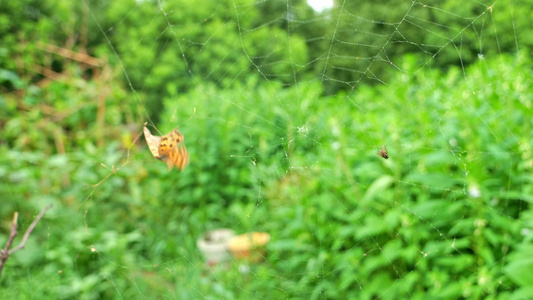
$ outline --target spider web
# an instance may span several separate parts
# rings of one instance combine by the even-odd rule
[[[302,2],[268,1],[230,1],[231,13],[213,4],[201,8],[169,1],[135,1],[127,7],[115,7],[113,2],[83,3],[95,31],[90,34],[106,38],[106,43],[100,51],[122,74],[128,96],[124,101],[136,110],[134,135],[124,152],[106,157],[96,154],[98,174],[82,193],[84,199],[72,199],[70,213],[51,215],[57,224],[73,218],[77,224],[64,239],[73,245],[74,254],[48,246],[45,270],[59,273],[48,286],[50,297],[94,299],[155,298],[186,299],[367,298],[455,298],[508,297],[522,291],[513,261],[517,262],[528,221],[533,161],[530,128],[531,102],[523,94],[532,78],[519,71],[527,66],[516,28],[518,4],[509,1],[453,3],[411,1],[380,6],[387,10],[379,11],[371,5],[339,1],[323,11],[302,10]],[[216,228],[230,228],[238,234],[254,231],[271,234],[262,262],[251,263],[232,257],[226,262],[208,265],[195,243],[202,234]],[[191,163],[183,172],[171,171],[151,157],[141,135],[143,123],[161,135],[177,126],[184,135]],[[135,44],[118,44],[116,36],[138,34]],[[130,22],[140,14],[147,19],[141,28],[132,27]],[[32,267],[14,272],[21,277],[35,274]],[[390,159],[375,155],[385,145]],[[191,14],[193,23],[180,23],[184,14]],[[117,225],[112,229],[102,218],[112,219]],[[145,69],[143,73],[132,70],[138,65]],[[154,40],[151,32],[163,28]],[[54,233],[53,225],[46,226],[49,235]],[[127,190],[126,197],[112,190]],[[499,13],[512,18],[498,20]],[[273,19],[262,18],[261,11]]]

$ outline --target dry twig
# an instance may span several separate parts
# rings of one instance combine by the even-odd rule
[[[14,216],[11,231],[9,238],[4,249],[0,250],[0,277],[4,265],[9,256],[19,250],[23,249],[28,238],[32,231],[40,220],[44,215],[53,205],[49,205],[43,209],[28,228],[25,233],[21,241],[17,246],[10,250],[11,245],[17,233],[18,223],[17,225],[18,217],[18,212],[14,212]]]

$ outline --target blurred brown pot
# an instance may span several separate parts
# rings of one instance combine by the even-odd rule
[[[251,232],[236,236],[232,238],[228,241],[228,248],[233,256],[238,259],[246,260],[249,262],[258,262],[262,261],[266,257],[266,253],[265,246],[270,240],[270,236],[268,233],[260,232]]]

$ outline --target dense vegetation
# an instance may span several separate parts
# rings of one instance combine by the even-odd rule
[[[532,227],[533,179],[533,70],[528,55],[532,39],[526,35],[529,13],[527,1],[497,3],[492,7],[449,0],[437,10],[424,10],[428,5],[407,2],[392,9],[388,1],[370,2],[353,7],[351,2],[319,15],[301,2],[212,1],[198,5],[191,1],[93,1],[89,2],[41,1],[5,1],[0,4],[0,198],[0,247],[5,247],[14,210],[19,212],[19,236],[46,204],[55,205],[35,229],[25,248],[9,258],[0,279],[0,299],[189,299],[193,298],[226,299],[334,299],[469,298],[520,299],[533,297]],[[208,229],[228,227],[238,232],[265,231],[272,236],[265,262],[245,266],[241,261],[207,267],[196,246],[196,239]],[[190,155],[190,165],[182,172],[170,171],[149,154],[141,134],[144,121],[165,133],[178,125]],[[388,161],[375,156],[374,147],[386,144],[391,157]],[[421,29],[416,20],[432,24]],[[368,72],[363,72],[368,61],[374,61]]]

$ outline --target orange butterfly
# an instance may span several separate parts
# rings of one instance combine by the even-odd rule
[[[174,166],[175,166],[183,170],[188,163],[188,154],[184,144],[184,137],[176,128],[164,136],[153,136],[146,126],[144,128],[144,135],[152,155],[159,160],[166,163],[169,170]]]

